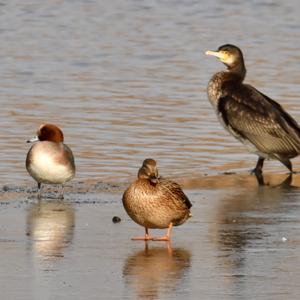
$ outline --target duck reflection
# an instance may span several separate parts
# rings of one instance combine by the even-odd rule
[[[216,235],[218,247],[222,252],[223,265],[237,270],[242,267],[245,261],[247,253],[245,251],[247,247],[253,244],[257,246],[262,239],[266,237],[267,234],[263,227],[270,224],[275,224],[281,221],[274,217],[274,213],[278,212],[282,209],[281,204],[284,198],[284,194],[291,189],[292,175],[288,175],[278,184],[271,184],[272,180],[261,177],[258,179],[264,185],[259,185],[255,190],[244,189],[239,194],[235,194],[225,198],[220,201],[221,205],[218,209],[216,228],[217,233]]]
[[[28,213],[27,222],[27,235],[31,237],[34,252],[45,260],[55,260],[64,256],[63,253],[64,249],[71,241],[73,237],[73,232],[75,221],[75,212],[72,206],[61,201],[53,202],[41,202],[40,202],[31,206]]]
[[[176,289],[180,288],[179,284],[190,266],[190,252],[186,250],[178,248],[173,250],[170,245],[166,248],[149,248],[147,243],[145,243],[145,249],[134,254],[128,257],[124,265],[123,274],[125,278],[125,283],[131,287],[137,295],[137,298],[155,299],[159,298],[159,294],[165,291],[169,294],[172,290],[174,293]]]

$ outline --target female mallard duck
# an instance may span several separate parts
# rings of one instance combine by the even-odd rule
[[[227,70],[216,73],[211,79],[208,84],[208,97],[214,108],[221,123],[233,136],[246,145],[249,150],[259,156],[256,167],[253,172],[257,174],[262,174],[263,163],[265,159],[277,159],[283,164],[292,172],[292,166],[290,159],[296,157],[300,152],[300,128],[294,119],[276,102],[260,92],[250,85],[243,83],[246,73],[242,51],[236,46],[227,44],[222,46],[216,51],[207,51],[205,54],[215,56],[227,66]]]
[[[126,211],[133,221],[145,228],[145,236],[133,238],[133,240],[150,240],[169,241],[171,237],[171,231],[173,226],[177,226],[182,224],[191,216],[190,211],[192,204],[177,183],[164,179],[159,178],[156,161],[152,159],[145,159],[138,173],[138,179],[130,185],[124,193],[122,201]],[[148,228],[159,229],[168,228],[166,236],[158,238],[154,238],[149,235]]]

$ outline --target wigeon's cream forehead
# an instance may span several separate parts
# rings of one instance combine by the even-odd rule
[[[38,129],[39,132],[45,125],[46,127],[46,124],[45,124],[41,124]]]
[[[43,123],[45,124],[41,124],[38,129],[38,133],[39,132],[43,131],[41,130],[45,128],[48,130],[51,130],[56,131],[54,130],[61,131],[61,129],[57,126],[53,124],[47,123]]]

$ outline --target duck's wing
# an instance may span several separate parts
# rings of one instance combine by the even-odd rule
[[[67,160],[71,162],[72,165],[75,165],[75,162],[72,150],[69,148],[70,147],[64,144],[63,147],[67,157]]]
[[[238,86],[229,85],[225,86],[223,96],[219,99],[218,110],[225,124],[237,138],[249,140],[259,150],[265,153],[288,154],[296,154],[300,152],[300,128],[296,122],[278,103],[261,93],[250,85],[242,84]]]
[[[165,189],[168,193],[170,197],[177,201],[179,200],[182,203],[189,209],[192,207],[192,204],[188,198],[183,191],[180,185],[173,181],[165,179],[164,178],[161,182],[160,187],[161,188]]]

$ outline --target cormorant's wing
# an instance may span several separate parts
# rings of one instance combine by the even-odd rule
[[[234,133],[236,137],[250,141],[260,151],[266,153],[295,155],[300,152],[300,128],[296,122],[278,103],[264,95],[251,86],[242,84],[240,86],[228,84],[223,87],[224,95],[220,98],[218,108],[224,122]]]

